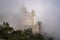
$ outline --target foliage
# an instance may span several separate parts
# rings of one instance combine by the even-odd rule
[[[21,30],[17,30],[15,31],[12,27],[11,28],[7,22],[3,22],[3,25],[0,25],[0,38],[6,40],[45,40],[44,36],[42,34],[38,33],[33,33],[31,28],[25,29],[23,30],[25,31]]]

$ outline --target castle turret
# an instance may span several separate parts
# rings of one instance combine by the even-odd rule
[[[35,11],[33,9],[31,14],[32,16],[32,25],[35,25]]]
[[[35,31],[36,22],[35,19],[36,21],[35,16],[35,11],[33,9],[31,13],[32,17],[32,29],[34,33]]]

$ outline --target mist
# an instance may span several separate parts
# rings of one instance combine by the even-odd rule
[[[16,26],[18,25],[19,26],[21,21],[20,21],[23,17],[22,11],[24,10],[21,11],[22,4],[23,5],[25,5],[27,9],[27,10],[29,13],[33,10],[31,9],[34,9],[36,13],[36,19],[37,21],[41,21],[42,23],[42,32],[48,33],[49,35],[53,35],[51,36],[57,39],[55,40],[58,40],[60,37],[60,10],[59,12],[60,8],[60,0],[0,0],[0,23],[5,22],[3,21],[7,22],[6,21],[13,27],[14,27],[14,29],[18,28],[17,29],[20,27],[17,28]]]

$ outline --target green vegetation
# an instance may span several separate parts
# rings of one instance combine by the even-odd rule
[[[3,25],[0,25],[0,39],[9,40],[45,40],[44,36],[42,34],[38,33],[33,33],[31,28],[25,29],[23,30],[25,31],[21,30],[17,30],[15,31],[12,27],[11,28],[7,22],[3,22]],[[49,39],[49,40],[53,40],[51,39],[53,38]]]

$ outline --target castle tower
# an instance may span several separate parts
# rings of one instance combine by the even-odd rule
[[[35,11],[33,9],[31,13],[32,17],[32,29],[34,33],[35,31],[35,27],[36,23],[35,19],[36,21],[35,16]]]
[[[32,16],[32,26],[36,25],[35,24],[35,11],[33,9],[31,14]]]

